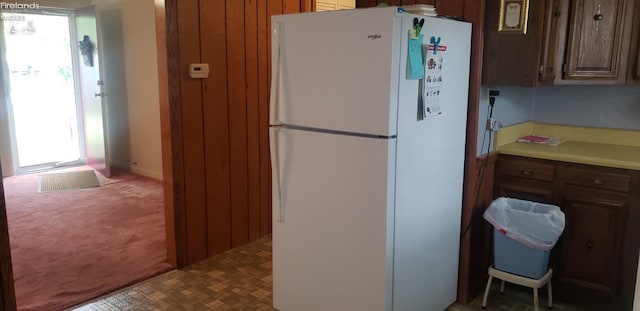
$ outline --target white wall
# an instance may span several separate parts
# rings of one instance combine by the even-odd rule
[[[154,6],[154,0],[141,0],[131,1],[121,0],[96,3],[96,10],[98,17],[119,16],[122,23],[122,49],[124,56],[123,74],[126,81],[126,94],[123,100],[126,104],[126,109],[117,109],[114,114],[109,114],[110,130],[110,152],[112,165],[116,167],[129,168],[135,173],[162,180],[160,116],[156,40]],[[118,19],[110,18],[112,22]]]
[[[635,130],[640,130],[640,86],[614,85],[610,86],[604,85],[593,85],[591,86],[548,86],[535,88],[534,99],[534,106],[532,119],[541,123],[563,124],[581,126]]]

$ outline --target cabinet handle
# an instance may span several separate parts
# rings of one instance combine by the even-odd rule
[[[600,21],[602,21],[604,17],[601,11],[601,6],[599,3],[597,6],[597,11],[593,18],[595,22],[595,31],[598,32],[599,25]]]
[[[535,173],[533,171],[526,169],[520,169],[520,174],[524,176],[531,176]]]
[[[594,177],[596,178],[592,179],[591,183],[594,185],[603,185],[603,181],[598,177]]]
[[[592,249],[594,245],[592,241],[590,240],[586,242],[585,247],[589,250],[591,250]]]

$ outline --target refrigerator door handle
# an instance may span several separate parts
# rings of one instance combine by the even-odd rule
[[[275,179],[275,186],[277,191],[278,199],[278,208],[279,208],[277,221],[284,224],[284,207],[281,182],[280,169],[279,148],[278,141],[276,137],[281,129],[281,127],[277,126],[272,126],[270,135],[270,148],[272,167],[272,171],[274,175]]]
[[[272,69],[271,86],[270,109],[270,125],[276,125],[281,123],[277,115],[279,114],[279,108],[281,81],[280,82],[281,75],[281,71],[282,31],[282,25],[279,21],[272,23],[272,52]]]

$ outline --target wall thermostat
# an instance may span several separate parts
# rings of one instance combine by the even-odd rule
[[[189,65],[189,74],[191,78],[207,78],[209,74],[209,68],[208,64],[202,63],[194,63]]]

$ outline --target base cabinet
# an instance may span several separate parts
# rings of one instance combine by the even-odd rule
[[[554,296],[559,300],[591,310],[632,310],[639,251],[640,234],[638,234],[640,201],[639,171],[609,168],[503,155],[499,156],[496,180],[496,195],[516,198],[557,205],[565,214],[565,229],[560,239],[552,251],[550,265],[554,270]]]
[[[561,260],[556,261],[556,267],[557,273],[554,282],[558,299],[563,299],[569,301],[580,299],[581,303],[600,310],[604,310],[621,302],[617,294],[622,294],[622,263],[625,234],[625,220],[628,213],[629,204],[624,197],[605,193],[594,193],[585,189],[576,188],[568,190],[562,196],[561,206],[565,214],[566,224],[561,243],[558,248]],[[619,306],[620,310],[624,310],[623,306]]]

